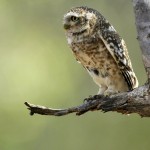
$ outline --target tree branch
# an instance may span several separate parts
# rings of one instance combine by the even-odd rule
[[[148,86],[146,85],[133,90],[133,91],[122,93],[117,94],[110,97],[105,97],[101,95],[96,95],[92,97],[85,99],[83,104],[79,106],[69,108],[65,109],[54,109],[36,105],[25,102],[25,104],[31,112],[30,113],[31,115],[36,114],[46,115],[61,116],[76,112],[76,115],[81,115],[88,111],[101,110],[104,112],[112,111],[116,111],[121,113],[124,114],[138,113],[140,116],[145,117],[150,117],[150,102],[147,94]]]
[[[133,6],[135,14],[135,18],[138,35],[138,38],[142,53],[143,62],[147,73],[148,79],[149,84],[150,82],[150,1],[148,0],[133,0]]]
[[[82,105],[65,109],[54,109],[36,105],[25,102],[25,104],[28,108],[30,111],[30,115],[37,114],[46,115],[61,116],[66,115],[72,113],[76,113],[76,115],[81,115],[89,111],[100,110],[104,112],[112,111],[116,111],[123,114],[127,114],[136,113],[140,115],[142,117],[150,117],[150,1],[148,0],[133,0],[133,4],[135,15],[137,29],[138,33],[138,37],[142,53],[143,60],[144,64],[148,77],[148,83],[143,86],[137,88],[132,91],[117,94],[110,97],[105,97],[101,95],[96,95],[92,97],[85,99],[84,103]]]

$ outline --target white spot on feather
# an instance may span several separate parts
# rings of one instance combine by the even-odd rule
[[[93,13],[89,13],[89,11],[86,15],[88,20],[92,19],[93,15]]]
[[[111,31],[116,31],[113,26],[109,26],[108,30]]]
[[[67,38],[68,43],[70,46],[72,42],[72,38]]]
[[[78,17],[78,14],[74,12],[70,12],[68,13],[63,17],[74,16]]]

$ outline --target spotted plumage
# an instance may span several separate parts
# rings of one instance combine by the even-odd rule
[[[138,81],[132,68],[131,62],[128,53],[124,40],[120,37],[112,25],[97,11],[91,8],[85,7],[76,7],[65,13],[63,22],[67,37],[68,43],[77,61],[82,64],[84,68],[86,68],[89,73],[92,77],[95,82],[99,87],[99,91],[98,94],[111,94],[131,90],[138,86]]]

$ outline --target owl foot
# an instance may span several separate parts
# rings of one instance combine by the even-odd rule
[[[84,99],[84,103],[98,99],[102,98],[104,96],[102,95],[93,95],[95,96],[90,95],[89,97]]]
[[[106,97],[110,97],[112,95],[117,94],[117,92],[112,90],[106,90],[104,93],[105,98]]]

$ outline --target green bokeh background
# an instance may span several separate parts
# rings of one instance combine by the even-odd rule
[[[63,108],[81,104],[84,98],[97,93],[98,88],[81,65],[76,62],[67,44],[62,25],[62,20],[63,16],[71,7],[85,5],[97,9],[113,24],[116,29],[125,40],[128,47],[133,66],[141,85],[146,81],[146,77],[141,58],[138,42],[136,39],[137,35],[135,27],[135,22],[131,0],[75,0],[35,0],[0,0],[0,88],[0,150],[78,150],[150,150],[150,118],[141,118],[135,114],[128,116],[122,115],[118,113],[110,112],[104,114],[100,112],[89,112],[82,116],[77,117],[73,114],[67,116],[61,117],[42,116],[38,115],[31,117],[28,111],[24,105],[25,100],[26,101],[56,108]]]

